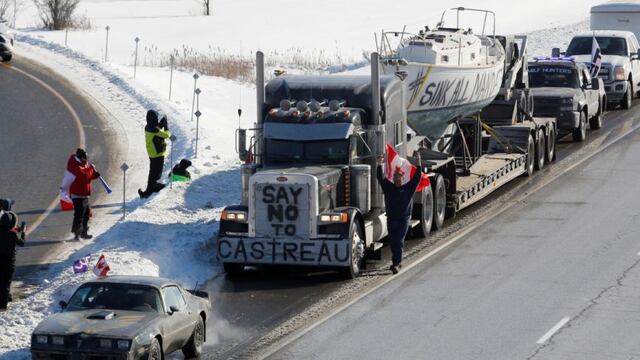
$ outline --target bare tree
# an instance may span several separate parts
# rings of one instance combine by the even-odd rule
[[[8,20],[9,12],[9,8],[10,10],[12,3],[13,5],[13,0],[0,0],[0,20]]]
[[[211,0],[202,0],[203,7],[204,13],[207,16],[209,16],[211,12],[210,13],[210,8]]]
[[[81,0],[33,0],[38,10],[41,19],[46,28],[54,30],[59,30],[73,25],[73,14]]]

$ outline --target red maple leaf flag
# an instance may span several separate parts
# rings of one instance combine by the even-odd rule
[[[101,255],[98,260],[93,270],[94,274],[99,277],[106,277],[110,269],[109,265],[107,263],[104,255]]]
[[[406,159],[399,156],[396,151],[391,145],[387,144],[386,151],[387,149],[387,169],[386,176],[389,181],[393,182],[393,175],[397,170],[403,174],[402,183],[404,185],[412,179],[416,171],[418,171],[417,167],[412,164]],[[421,180],[415,192],[419,192],[430,185],[429,177],[424,171],[421,175]]]

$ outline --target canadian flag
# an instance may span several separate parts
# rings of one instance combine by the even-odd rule
[[[397,171],[403,174],[402,183],[404,185],[412,179],[416,171],[418,171],[417,167],[412,164],[406,159],[399,156],[396,151],[391,145],[387,144],[386,148],[388,156],[387,157],[387,171],[386,176],[389,181],[393,182],[393,174]],[[420,182],[415,192],[419,192],[430,185],[430,181],[428,176],[426,173],[422,173]]]
[[[107,263],[104,255],[101,255],[98,260],[93,270],[94,274],[99,277],[106,277],[110,269],[109,265]]]

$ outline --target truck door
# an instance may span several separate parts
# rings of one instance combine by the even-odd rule
[[[588,117],[591,118],[595,116],[599,110],[599,91],[593,90],[593,81],[587,68],[583,68],[581,72],[582,74],[583,84],[587,84],[584,88],[585,98],[588,108]]]
[[[638,59],[638,51],[640,47],[637,38],[634,36],[629,36],[627,41],[629,45],[630,56],[632,69],[632,74],[634,82],[634,91],[637,93],[640,88],[640,59]]]

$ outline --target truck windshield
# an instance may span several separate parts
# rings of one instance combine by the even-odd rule
[[[529,84],[531,88],[553,87],[564,88],[579,88],[579,82],[578,75],[576,70],[565,66],[560,66],[545,65],[541,66],[530,66],[528,71],[529,75]]]
[[[74,294],[71,298],[65,310],[68,311],[77,311],[95,309],[124,310],[146,312],[159,312],[162,307],[158,291],[154,287],[136,285],[99,283],[89,283],[81,286]]]
[[[294,164],[349,164],[349,141],[345,139],[339,140],[305,141],[294,141],[271,139],[266,139],[265,149],[266,153],[266,164],[271,165]]]
[[[595,37],[601,49],[601,53],[604,55],[628,56],[627,45],[625,39],[613,37]],[[567,56],[584,55],[592,55],[593,37],[576,37],[571,42],[567,51]]]

